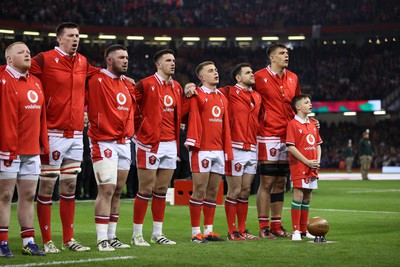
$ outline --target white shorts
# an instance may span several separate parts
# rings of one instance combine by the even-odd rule
[[[312,178],[307,178],[295,180],[291,183],[293,183],[293,188],[311,189],[317,189],[318,187],[318,179],[314,177]]]
[[[257,144],[258,160],[261,161],[288,161],[289,159],[289,152],[287,147],[286,142],[281,142],[281,141],[280,137],[263,137],[257,136]]]
[[[225,172],[226,175],[233,176],[243,176],[244,173],[251,174],[256,174],[257,166],[257,152],[255,151],[250,151],[233,148],[233,157],[234,159],[230,161],[226,161]]]
[[[131,161],[130,140],[123,144],[119,143],[115,141],[95,141],[91,140],[91,151],[92,161],[95,162],[103,160],[108,160],[118,162],[118,170],[130,170]]]
[[[64,159],[69,159],[77,161],[82,161],[83,157],[83,141],[82,136],[75,138],[68,138],[57,136],[49,136],[49,140],[50,152],[48,157],[42,157],[42,164],[51,165],[61,166]]]
[[[16,179],[14,178],[29,180],[37,180],[40,173],[40,155],[19,155],[18,158],[12,161],[8,160],[0,160],[0,179]]]
[[[225,164],[224,151],[219,150],[217,151],[189,151],[190,163],[192,172],[197,173],[201,173],[212,172],[224,175],[225,171]]]
[[[154,170],[159,169],[176,169],[177,153],[177,145],[176,141],[170,141],[168,142],[160,142],[159,147],[157,153],[148,152],[143,150],[136,146],[136,152],[137,168]]]

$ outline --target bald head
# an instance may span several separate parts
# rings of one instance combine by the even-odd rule
[[[7,47],[5,51],[5,55],[7,63],[7,65],[11,67],[17,71],[24,74],[28,71],[31,65],[31,60],[30,51],[26,44],[22,42],[16,42],[11,44]]]

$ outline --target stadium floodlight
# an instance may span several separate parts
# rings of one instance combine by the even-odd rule
[[[251,37],[236,37],[235,40],[238,41],[251,41],[254,39]]]
[[[222,41],[226,41],[226,37],[209,37],[209,41],[213,42]]]
[[[154,40],[157,41],[171,41],[172,39],[171,37],[167,36],[158,36],[154,37]]]
[[[38,36],[40,35],[40,33],[36,31],[25,31],[24,30],[23,35]]]
[[[386,115],[386,111],[384,110],[380,110],[378,111],[374,111],[373,114],[376,115]]]
[[[89,37],[88,36],[87,34],[79,34],[79,36],[81,39],[85,39]]]
[[[300,35],[296,36],[288,36],[288,40],[304,40],[307,38],[303,35]]]
[[[116,35],[111,35],[99,34],[98,38],[100,39],[111,40],[116,39]]]
[[[183,37],[182,40],[185,41],[193,42],[196,41],[200,41],[200,37]]]
[[[14,30],[0,29],[0,33],[7,34],[14,34]]]
[[[127,36],[126,39],[129,40],[144,40],[144,36]]]
[[[277,36],[263,36],[261,39],[264,41],[278,41],[279,39],[279,37]]]
[[[56,33],[48,33],[48,37],[56,37]]]
[[[346,116],[356,116],[357,113],[353,111],[347,111],[349,112],[344,112],[343,115]]]

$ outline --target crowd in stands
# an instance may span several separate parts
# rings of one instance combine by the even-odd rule
[[[393,0],[382,1],[374,0],[328,0],[324,1],[302,0],[293,1],[287,0],[241,0],[237,1],[221,0],[116,0],[112,1],[102,0],[88,0],[84,1],[70,0],[43,0],[39,6],[37,1],[31,0],[17,0],[13,1],[0,1],[0,15],[2,19],[30,22],[58,23],[60,17],[84,25],[92,25],[122,27],[172,28],[251,28],[260,29],[309,26],[316,24],[327,26],[332,25],[353,25],[369,23],[381,23],[398,22],[400,15],[400,2]]]
[[[377,99],[382,99],[395,89],[400,88],[400,51],[397,42],[389,42],[378,45],[366,43],[360,47],[354,44],[342,45],[320,45],[312,47],[296,47],[290,51],[289,69],[293,71],[299,76],[303,92],[312,94],[314,101],[366,100]],[[208,47],[204,48],[192,47],[182,47],[176,48],[172,47],[176,52],[176,80],[183,84],[190,81],[198,82],[194,68],[201,62],[207,60],[214,61],[219,70],[220,80],[220,85],[231,84],[230,71],[233,66],[242,62],[250,62],[254,71],[265,67],[267,63],[266,59],[265,48],[259,47],[255,49],[234,47]],[[160,48],[155,46],[142,45],[128,46],[130,58],[128,74],[138,81],[155,71],[151,56]],[[80,44],[80,52],[86,55],[92,65],[99,66],[104,66],[103,53],[108,44],[99,45],[95,44],[88,45]],[[28,42],[33,55],[45,50],[54,47],[54,40],[50,39],[41,42]],[[12,40],[2,40],[0,47],[4,52],[5,46]],[[0,60],[4,63],[4,55],[0,55]]]

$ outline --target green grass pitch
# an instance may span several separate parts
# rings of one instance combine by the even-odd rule
[[[22,241],[19,236],[19,228],[16,215],[16,204],[12,205],[12,214],[9,232],[9,243],[15,257],[10,259],[0,258],[0,266],[10,265],[17,266],[54,266],[59,265],[72,266],[113,266],[117,267],[128,266],[304,266],[400,266],[400,181],[319,181],[319,190],[315,191],[311,202],[310,217],[317,216],[325,217],[330,222],[330,230],[326,237],[335,243],[317,244],[307,241],[293,242],[289,239],[211,243],[203,244],[194,244],[190,242],[191,234],[188,206],[167,206],[164,227],[164,234],[179,244],[173,246],[153,245],[149,247],[139,247],[111,252],[98,252],[96,246],[96,235],[94,221],[94,202],[76,202],[75,237],[93,249],[89,252],[80,253],[67,251],[42,257],[21,255]],[[132,235],[132,210],[133,199],[123,199],[121,205],[121,210],[117,233],[122,242],[129,243]],[[258,233],[257,211],[255,205],[256,198],[254,194],[250,199],[247,227],[254,234]],[[214,230],[226,238],[227,230],[224,207],[218,205],[215,218]],[[61,240],[61,228],[58,210],[58,203],[53,203],[53,240],[60,248]],[[286,229],[291,230],[290,209],[292,194],[288,192],[285,196],[285,206],[283,214],[283,222]],[[149,241],[152,228],[150,204],[144,224],[144,237]],[[40,231],[36,220],[35,226],[37,243],[41,243]]]

